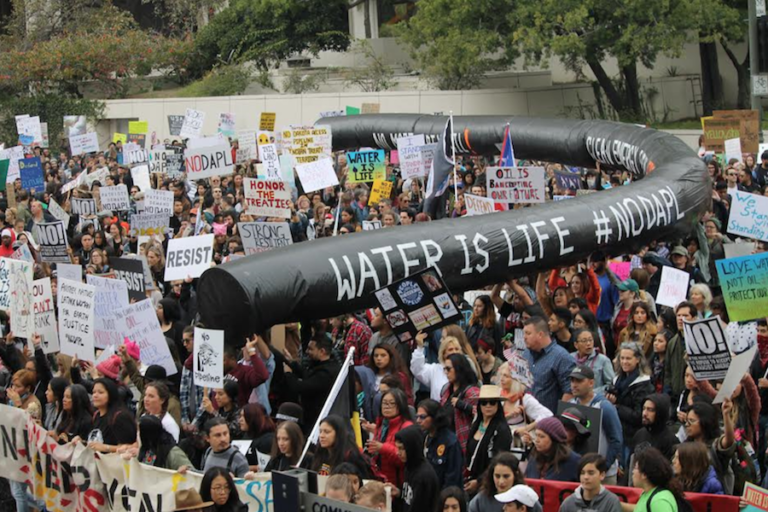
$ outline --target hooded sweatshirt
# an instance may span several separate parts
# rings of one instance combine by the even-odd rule
[[[650,425],[646,425],[635,433],[633,443],[636,451],[642,447],[649,446],[657,449],[670,461],[674,454],[674,448],[679,442],[678,438],[671,431],[667,426],[670,414],[670,399],[668,395],[664,394],[653,394],[646,397],[646,400],[650,400],[654,403],[656,411],[656,415],[654,423]]]
[[[613,493],[602,487],[599,493],[594,497],[590,503],[587,503],[582,496],[582,488],[580,485],[571,496],[565,499],[560,508],[560,512],[621,512],[621,504],[619,498]]]
[[[400,497],[403,503],[402,512],[424,512],[434,509],[434,504],[438,502],[440,491],[440,484],[436,473],[431,464],[425,459],[423,451],[423,435],[420,427],[413,425],[398,432],[395,436],[395,440],[403,444],[406,453],[405,474]]]

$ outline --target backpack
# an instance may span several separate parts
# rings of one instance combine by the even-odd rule
[[[678,512],[694,512],[693,508],[687,500],[679,498],[673,493],[677,506]],[[646,512],[652,512],[651,505],[652,500],[657,493],[665,489],[658,487],[651,493],[646,503]]]

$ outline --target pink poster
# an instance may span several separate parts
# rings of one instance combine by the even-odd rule
[[[616,274],[619,279],[623,281],[629,278],[631,269],[631,262],[612,262],[608,264],[610,269],[614,274]]]
[[[392,150],[390,153],[390,164],[399,164],[399,155],[397,150]]]

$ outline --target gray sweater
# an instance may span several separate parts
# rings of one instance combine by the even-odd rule
[[[588,506],[582,496],[582,488],[580,485],[562,504],[559,512],[621,512],[621,506],[619,498],[613,493],[603,487],[598,495],[597,494]]]
[[[249,466],[247,460],[243,454],[239,452],[236,446],[232,446],[220,452],[213,452],[211,448],[206,451],[204,460],[203,474],[209,469],[215,467],[221,467],[226,469],[230,472],[234,474],[236,478],[242,478],[249,470]]]

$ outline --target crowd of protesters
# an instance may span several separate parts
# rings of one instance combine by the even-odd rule
[[[741,495],[747,481],[760,484],[766,472],[766,427],[768,423],[768,326],[765,319],[756,319],[756,360],[732,396],[713,406],[718,382],[697,381],[686,361],[683,321],[717,316],[724,325],[730,323],[714,263],[725,256],[725,244],[749,243],[754,253],[766,251],[767,242],[737,239],[725,232],[733,189],[768,195],[768,151],[755,163],[754,155],[723,165],[706,155],[712,186],[712,207],[682,239],[660,239],[630,254],[596,252],[579,264],[513,279],[478,292],[471,304],[458,297],[464,321],[401,344],[379,309],[360,311],[304,325],[285,325],[285,348],[273,346],[269,332],[226,341],[224,388],[215,390],[196,386],[192,370],[194,329],[198,324],[197,279],[165,281],[164,260],[169,239],[214,233],[214,265],[246,256],[237,223],[270,220],[246,212],[242,177],[256,177],[256,160],[237,166],[234,173],[195,182],[152,173],[152,186],[175,194],[168,236],[141,241],[130,232],[130,212],[98,211],[95,222],[72,215],[67,229],[72,263],[81,265],[83,274],[111,276],[110,259],[145,256],[153,283],[147,289],[178,371],[170,375],[162,366],[142,364],[139,346],[129,339],[100,364],[42,351],[38,335],[29,344],[13,335],[13,318],[0,311],[5,340],[0,347],[0,380],[5,404],[24,409],[60,443],[84,443],[96,451],[138,458],[138,462],[177,471],[204,472],[201,489],[177,492],[178,509],[243,510],[232,479],[300,466],[327,476],[326,496],[382,511],[389,493],[396,511],[542,511],[538,495],[524,482],[539,479],[581,483],[560,510],[620,512],[619,500],[604,484],[635,486],[643,490],[637,511],[679,511],[683,492]],[[45,170],[45,190],[22,190],[18,179],[0,201],[0,256],[9,257],[24,244],[34,259],[34,278],[50,277],[56,293],[57,266],[42,259],[36,241],[36,224],[55,220],[48,208],[53,199],[68,213],[71,199],[97,197],[99,187],[126,184],[134,213],[145,193],[133,181],[119,142],[101,153],[77,156],[34,148]],[[397,164],[386,166],[394,193],[374,204],[369,202],[370,184],[345,182],[346,164],[342,153],[334,159],[343,187],[304,194],[298,181],[289,221],[294,244],[332,236],[355,236],[365,221],[380,221],[383,230],[433,220],[424,210],[423,180],[401,178]],[[485,171],[493,159],[466,157],[457,162],[440,216],[465,216],[464,194],[487,196]],[[355,433],[347,417],[318,417],[347,353],[353,347],[361,427]],[[578,194],[558,187],[555,171],[575,172],[580,178],[580,195],[630,184],[630,174],[544,164],[549,198]],[[662,271],[667,265],[689,273],[691,286],[687,299],[671,309],[656,303]],[[591,430],[579,405],[601,410],[599,453],[586,451]],[[19,512],[45,508],[21,482],[9,482]],[[517,350],[528,363],[534,384],[526,388],[507,359],[508,349]],[[61,192],[66,183],[103,168],[110,170],[106,179]],[[622,280],[611,269],[611,262],[631,262],[630,275]],[[306,440],[319,419],[318,443],[302,458]],[[166,149],[183,151],[183,141],[165,140]],[[232,442],[250,440],[250,448],[241,452]],[[260,454],[271,457],[261,468]],[[573,406],[558,409],[560,400]]]

